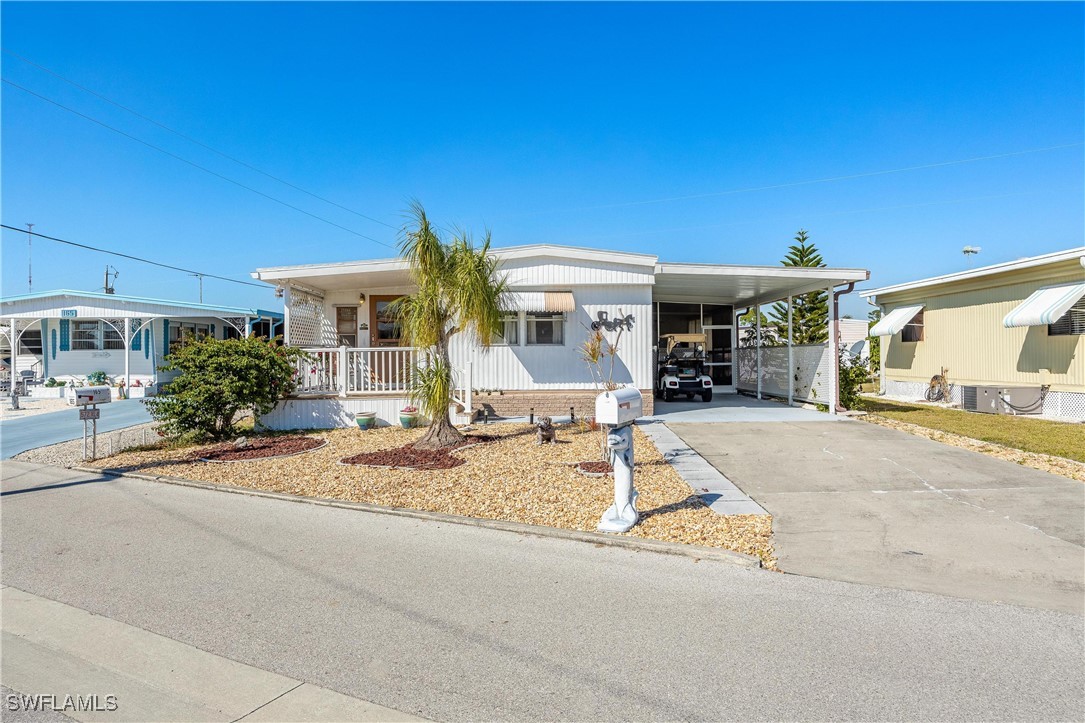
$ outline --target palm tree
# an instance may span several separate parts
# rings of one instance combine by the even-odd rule
[[[489,253],[491,240],[488,231],[478,248],[467,234],[457,231],[447,243],[429,220],[422,205],[415,200],[408,211],[413,220],[404,227],[399,244],[400,255],[409,263],[417,291],[394,302],[390,310],[396,315],[404,335],[412,345],[426,349],[423,360],[414,371],[411,396],[431,423],[426,433],[414,446],[423,449],[447,448],[463,441],[464,436],[451,424],[448,408],[453,401],[453,370],[449,357],[450,340],[457,334],[467,332],[484,350],[501,331],[501,313],[500,300],[507,288],[506,277],[497,275],[497,258]]]

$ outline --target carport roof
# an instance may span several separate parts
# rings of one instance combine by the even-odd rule
[[[823,290],[829,287],[868,280],[870,271],[852,268],[760,266],[673,263],[658,263],[656,267],[654,298],[661,301],[714,301],[742,306],[779,301],[788,296]]]
[[[170,317],[233,316],[279,319],[283,317],[282,312],[251,308],[233,307],[94,292],[62,289],[0,298],[0,318],[61,318],[65,309],[74,308],[87,317],[107,315],[119,317],[160,316]]]

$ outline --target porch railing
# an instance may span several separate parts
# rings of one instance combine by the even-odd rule
[[[412,374],[419,357],[419,349],[411,347],[394,347],[360,348],[348,347],[328,348],[303,348],[307,357],[297,363],[297,386],[295,394],[336,394],[340,395],[397,392],[407,392],[410,388]]]

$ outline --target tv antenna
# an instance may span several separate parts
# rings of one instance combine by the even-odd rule
[[[199,282],[199,303],[202,304],[203,302],[203,281],[204,275],[199,273],[190,273],[189,275],[197,278]]]
[[[26,223],[28,238],[28,293],[32,293],[32,229],[35,224],[33,223]]]
[[[971,259],[970,266],[974,266],[974,262],[973,258],[981,252],[981,247],[977,246],[967,245],[963,247],[962,252],[966,258]]]

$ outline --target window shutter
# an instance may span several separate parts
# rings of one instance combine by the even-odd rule
[[[150,355],[151,347],[151,330],[149,326],[143,330],[144,342],[144,351],[145,359],[149,359]]]
[[[60,351],[70,351],[70,320],[66,319],[60,319]]]
[[[128,319],[131,337],[131,351],[141,351],[141,335],[139,330],[142,320],[140,319]]]
[[[53,328],[50,332],[50,344],[51,356],[54,361],[56,359],[57,349],[57,330]]]

